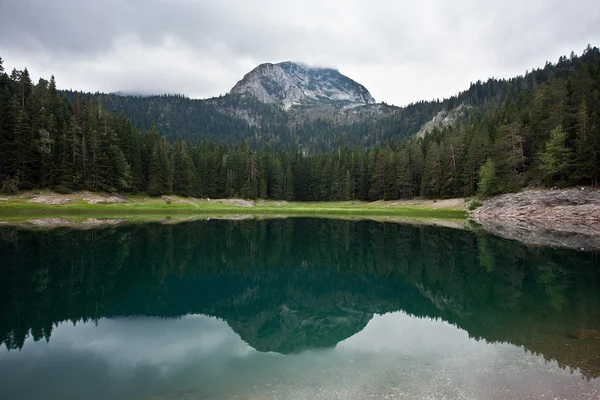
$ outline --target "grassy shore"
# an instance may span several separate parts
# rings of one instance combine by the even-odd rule
[[[142,196],[129,196],[121,198],[123,202],[103,204],[90,204],[96,201],[107,201],[115,200],[114,196],[85,193],[62,195],[49,192],[29,192],[13,196],[0,197],[0,220],[10,221],[49,217],[69,217],[120,218],[148,216],[176,216],[245,214],[246,215],[325,216],[339,215],[344,216],[386,216],[424,218],[461,219],[466,217],[465,207],[467,203],[462,199],[445,200],[437,202],[431,201],[388,201],[366,202],[351,201],[345,202],[293,202],[277,201],[217,200],[186,198],[175,196],[152,197]]]

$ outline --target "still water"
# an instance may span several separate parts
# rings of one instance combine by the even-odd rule
[[[388,223],[315,219],[289,219],[254,221],[202,221],[174,224],[135,224],[109,228],[81,230],[63,228],[45,231],[0,227],[0,399],[368,399],[598,399],[600,394],[600,340],[594,336],[600,329],[600,254],[528,246],[479,233],[445,228]],[[571,332],[583,329],[593,330],[586,339],[572,338]]]

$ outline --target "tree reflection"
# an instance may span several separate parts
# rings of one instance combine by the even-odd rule
[[[12,227],[0,227],[0,341],[10,349],[21,348],[29,334],[34,340],[49,339],[54,325],[62,321],[92,321],[104,317],[143,315],[171,318],[197,312],[222,318],[256,350],[291,353],[317,347],[330,347],[363,329],[373,314],[401,310],[418,317],[440,318],[468,331],[472,337],[493,342],[509,342],[558,361],[562,366],[579,367],[588,376],[600,376],[600,367],[590,354],[599,354],[597,341],[568,339],[571,329],[600,329],[600,277],[597,254],[542,248],[529,248],[519,243],[477,233],[441,228],[377,222],[309,219],[287,219],[255,221],[205,221],[175,224],[137,224],[101,229],[82,230],[56,229],[50,231],[22,230]]]

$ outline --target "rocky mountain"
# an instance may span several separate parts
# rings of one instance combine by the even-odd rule
[[[171,141],[186,140],[193,144],[200,140],[207,140],[232,145],[247,142],[254,148],[269,146],[274,149],[303,149],[310,152],[328,151],[337,146],[341,140],[348,145],[372,146],[387,140],[410,136],[418,131],[424,122],[432,118],[442,106],[437,104],[424,109],[401,108],[383,103],[378,103],[364,86],[344,75],[335,69],[312,67],[300,63],[284,62],[276,64],[261,64],[245,75],[226,95],[207,99],[193,99],[180,95],[153,95],[147,96],[118,93],[86,93],[71,91],[61,91],[74,104],[78,101],[90,99],[102,103],[103,109],[122,114],[136,127],[147,130],[155,123],[160,133]]]
[[[430,133],[435,129],[441,130],[445,128],[454,126],[462,119],[467,116],[469,111],[472,107],[465,103],[458,104],[458,106],[451,110],[443,109],[436,114],[432,119],[423,125],[416,135],[421,138]]]
[[[287,110],[294,106],[307,105],[317,106],[328,105],[337,108],[351,108],[375,103],[375,100],[364,86],[342,74],[337,69],[311,67],[304,64],[291,62],[284,62],[276,64],[266,63],[260,65],[245,75],[231,90],[230,94],[249,94],[266,104],[275,103]]]

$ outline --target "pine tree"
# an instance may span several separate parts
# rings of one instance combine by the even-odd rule
[[[588,109],[586,100],[583,99],[578,109],[577,116],[577,129],[575,145],[575,157],[574,164],[576,168],[575,178],[588,181],[592,185],[597,185],[600,172],[600,164],[599,160],[600,148],[600,139],[597,130],[597,117],[595,113],[588,117]]]
[[[245,198],[251,199],[255,199],[258,197],[259,189],[259,177],[261,173],[258,168],[258,164],[256,160],[254,155],[250,155],[248,160],[244,184],[241,189],[241,195]]]
[[[439,145],[435,142],[431,142],[428,146],[424,162],[424,166],[423,173],[421,193],[428,197],[439,198],[444,178],[443,169],[441,163],[441,159]]]
[[[347,201],[353,199],[353,182],[350,171],[349,169],[346,169],[345,178],[344,180],[343,191],[341,200]]]
[[[562,184],[566,182],[568,170],[571,164],[571,159],[572,155],[570,149],[566,147],[567,134],[562,128],[562,126],[559,126],[550,133],[550,138],[546,144],[546,148],[544,152],[540,154],[540,168],[544,174],[545,181],[549,185],[555,182]]]
[[[285,183],[284,185],[285,178],[284,171],[281,163],[279,159],[275,158],[272,163],[272,177],[273,175],[272,184],[270,190],[270,197],[274,199],[279,200],[284,199],[285,195]]]
[[[161,162],[161,152],[157,127],[153,125],[147,137],[148,157],[148,194],[152,196],[160,195],[164,193],[165,181],[163,166]]]
[[[515,123],[508,125],[504,125],[499,128],[493,146],[494,159],[498,178],[498,187],[501,192],[510,192],[515,191],[523,185],[523,173],[525,169],[524,141],[522,133],[522,127]]]
[[[195,171],[189,148],[187,144],[180,141],[175,144],[173,157],[174,161],[173,191],[177,194],[185,196],[191,196],[195,195],[197,191],[197,187]]]
[[[410,199],[414,197],[413,182],[413,167],[411,163],[409,149],[403,146],[400,149],[397,154],[396,169],[396,176],[399,198],[406,199]]]
[[[483,164],[479,170],[479,181],[477,190],[477,194],[481,197],[489,196],[498,193],[497,184],[496,169],[495,162],[490,158]]]

